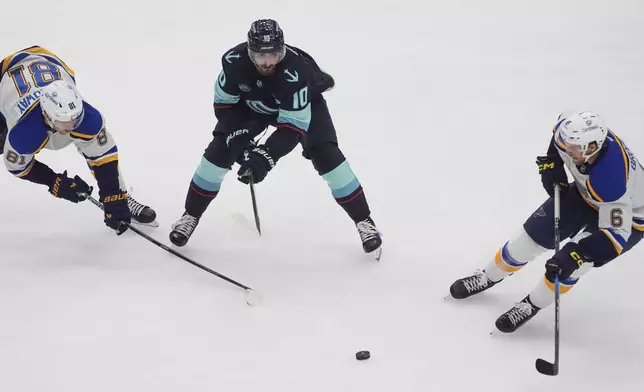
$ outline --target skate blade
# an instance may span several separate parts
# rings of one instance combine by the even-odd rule
[[[381,246],[373,252],[373,255],[376,261],[380,261],[380,259],[382,255],[382,250],[383,250],[382,246]]]

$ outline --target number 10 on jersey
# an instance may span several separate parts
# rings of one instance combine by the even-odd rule
[[[293,108],[296,110],[306,107],[308,103],[308,87],[305,86],[300,90],[293,95]]]

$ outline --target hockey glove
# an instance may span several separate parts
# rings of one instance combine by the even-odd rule
[[[555,184],[558,184],[562,194],[568,189],[568,179],[563,164],[564,166],[563,160],[557,155],[550,155],[548,156],[539,156],[536,161],[543,186],[547,193],[552,197],[554,194],[554,188]]]
[[[128,205],[128,200],[126,191],[120,193],[114,194],[103,197],[104,221],[107,226],[115,230],[118,236],[119,235],[123,234],[129,227],[131,220],[131,212]]]
[[[578,244],[573,242],[569,242],[558,252],[554,254],[554,256],[546,262],[546,278],[553,283],[555,278],[558,274],[560,282],[561,281],[568,279],[574,271],[581,267],[583,263],[587,262],[586,258],[581,253],[578,249]]]
[[[238,172],[238,180],[246,184],[250,183],[250,176],[252,175],[255,183],[258,183],[264,180],[269,171],[275,166],[275,162],[269,151],[263,144],[254,148],[249,154],[247,159],[243,161]]]
[[[86,196],[82,194],[87,194],[91,193],[89,185],[77,175],[72,179],[67,176],[67,171],[65,171],[61,174],[56,174],[54,182],[48,189],[53,196],[67,200],[76,203],[86,200]]]
[[[256,147],[256,142],[253,140],[251,140],[247,146],[241,154],[237,157],[236,162],[237,164],[241,165],[243,164],[245,160],[245,156],[244,155],[246,151],[250,152],[251,151]]]

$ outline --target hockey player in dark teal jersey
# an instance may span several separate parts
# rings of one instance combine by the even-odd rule
[[[183,215],[173,226],[170,237],[171,242],[178,246],[185,246],[209,204],[217,195],[224,177],[235,162],[241,163],[237,174],[240,181],[248,183],[251,176],[256,183],[261,182],[283,157],[292,151],[298,143],[302,144],[304,157],[310,160],[321,177],[327,182],[333,197],[355,223],[365,252],[374,252],[379,257],[382,242],[380,233],[374,223],[362,186],[339,147],[335,129],[323,93],[334,87],[334,78],[321,70],[313,58],[301,49],[285,44],[283,32],[275,20],[265,19],[253,22],[246,41],[225,52],[222,58],[222,68],[215,86],[214,109],[218,121],[213,134],[213,140],[206,149],[190,183]],[[276,128],[263,145],[254,145],[254,138],[262,133],[269,125]],[[242,158],[246,149],[250,152],[247,161]]]

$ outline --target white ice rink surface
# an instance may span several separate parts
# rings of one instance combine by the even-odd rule
[[[282,160],[257,189],[264,234],[261,238],[234,220],[235,213],[253,219],[248,189],[230,173],[187,247],[180,250],[196,260],[261,292],[265,302],[256,308],[245,305],[243,291],[172,256],[130,232],[118,238],[103,225],[101,212],[89,203],[76,205],[52,198],[44,187],[1,174],[0,241],[0,392],[101,392],[304,391],[309,392],[380,391],[641,391],[644,387],[644,304],[640,287],[644,273],[644,245],[585,277],[561,302],[561,375],[550,378],[534,371],[536,357],[553,358],[553,310],[544,311],[514,335],[488,337],[496,318],[522,298],[542,277],[545,255],[489,292],[463,302],[444,300],[451,282],[483,266],[545,198],[534,160],[546,150],[557,114],[567,109],[596,110],[635,153],[644,156],[644,2],[563,0],[357,1],[110,1],[36,1],[5,5],[0,28],[0,57],[35,44],[55,52],[77,72],[78,87],[85,98],[103,112],[120,149],[120,166],[134,196],[158,210],[160,227],[145,231],[166,244],[171,223],[181,215],[188,186],[215,123],[211,102],[223,52],[243,41],[252,20],[266,16],[279,20],[288,42],[309,52],[337,81],[336,89],[326,95],[343,150],[365,189],[375,220],[385,235],[385,249],[380,264],[363,254],[356,230],[311,165],[300,156],[300,147]],[[37,156],[59,173],[66,169],[93,182],[83,159],[71,148],[55,153],[44,151]],[[369,361],[355,361],[355,351],[371,350]]]

